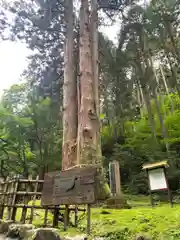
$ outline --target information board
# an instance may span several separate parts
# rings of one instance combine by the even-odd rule
[[[91,204],[96,202],[97,194],[98,182],[100,181],[100,177],[96,167],[86,167],[84,168],[76,168],[64,171],[53,173],[48,173],[45,177],[45,181],[44,181],[42,198],[41,205],[66,205]]]
[[[149,179],[150,186],[150,190],[156,190],[167,189],[167,184],[165,175],[164,170],[163,168],[159,168],[157,169],[153,169],[148,171]]]

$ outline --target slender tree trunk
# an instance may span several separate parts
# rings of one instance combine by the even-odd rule
[[[78,140],[77,138],[78,146],[78,151],[77,158],[79,164],[95,164],[99,162],[97,158],[97,127],[99,124],[99,120],[96,111],[96,106],[94,98],[94,88],[92,58],[91,51],[90,34],[89,7],[88,0],[81,0],[80,17],[80,55],[80,93],[81,97],[80,102],[80,107],[78,129]]]
[[[168,85],[166,81],[166,79],[162,68],[161,64],[159,65],[162,78],[164,87],[165,87],[166,94],[169,94],[169,90]]]
[[[148,114],[149,123],[152,130],[153,137],[156,139],[157,135],[156,137],[156,130],[154,118],[152,110],[151,103],[148,91],[146,87],[147,86],[142,86],[142,90],[143,96],[147,110]]]
[[[167,142],[167,131],[164,124],[164,116],[161,112],[161,107],[160,103],[158,99],[157,86],[159,81],[158,80],[157,76],[156,71],[153,64],[153,58],[151,55],[150,60],[151,66],[148,66],[152,68],[152,78],[148,80],[151,82],[152,87],[152,91],[154,99],[157,112],[157,114],[159,121],[161,129],[162,137],[165,141],[166,150],[168,157],[169,155],[169,146]]]
[[[160,70],[162,77],[164,85],[166,92],[170,99],[171,105],[171,111],[173,114],[174,110],[174,106],[171,96],[168,95],[170,94],[169,90],[166,80],[163,69],[160,63]]]
[[[73,30],[73,0],[66,0],[67,7],[66,8],[66,15],[67,29],[65,47],[64,59],[65,63],[64,74],[63,99],[63,134],[62,157],[62,169],[64,170],[77,164],[76,151],[77,145],[76,141],[77,135],[77,97],[76,80],[74,74],[75,70],[74,61],[74,49],[73,44],[74,46],[73,35],[74,37]]]
[[[151,128],[153,137],[157,140],[156,131],[155,123],[153,114],[152,109],[148,88],[147,90],[147,76],[145,76],[145,66],[141,64],[138,64],[141,62],[139,57],[139,61],[137,63],[137,69],[139,73],[140,79],[139,81],[141,86],[142,92],[142,99],[144,99],[144,100],[148,115],[149,124]]]
[[[140,110],[140,114],[142,118],[143,116],[143,111],[144,103],[142,97],[142,90],[138,82],[137,87],[137,99]]]

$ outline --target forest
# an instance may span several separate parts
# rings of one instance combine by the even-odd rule
[[[99,19],[98,26],[105,26],[109,24],[119,24],[118,43],[112,41],[99,30],[98,35],[99,73],[99,85],[100,107],[99,117],[100,121],[103,164],[108,174],[108,165],[111,160],[118,160],[120,164],[123,192],[147,194],[147,186],[145,180],[145,174],[142,170],[142,164],[167,159],[170,166],[168,173],[171,188],[174,192],[179,190],[180,158],[180,42],[180,5],[178,0],[138,1],[122,0],[124,1],[98,1]],[[5,90],[0,102],[0,174],[2,178],[8,175],[19,174],[26,178],[29,174],[38,175],[43,179],[45,172],[61,169],[62,158],[63,124],[62,118],[63,110],[63,88],[65,63],[64,58],[64,42],[66,38],[66,1],[60,0],[45,1],[41,0],[33,1],[17,0],[9,3],[3,1],[0,5],[0,35],[1,41],[11,40],[23,42],[31,50],[31,54],[28,58],[28,67],[24,70],[19,83]],[[77,63],[80,56],[77,49],[80,24],[78,14],[73,14],[74,27],[73,31],[74,37],[75,66],[78,73]]]

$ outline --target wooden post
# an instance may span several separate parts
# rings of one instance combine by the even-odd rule
[[[11,219],[12,207],[12,201],[14,193],[14,181],[13,180],[9,180],[8,183],[8,193],[9,191],[8,200],[7,202],[8,204],[9,205],[7,209],[8,209],[7,214],[7,220],[10,220]]]
[[[48,208],[45,208],[44,217],[44,225],[42,226],[46,227],[47,225],[48,212]]]
[[[54,211],[53,223],[53,227],[57,227],[58,226],[59,216],[59,206],[55,206]]]
[[[75,224],[75,227],[79,226],[78,225],[78,206],[75,206],[74,215],[75,213],[74,218],[75,216],[75,222],[74,220]]]
[[[168,181],[167,173],[166,168],[162,168],[164,169],[164,172],[166,180],[168,194],[168,198],[170,203],[170,206],[173,207],[172,193],[171,192]]]
[[[120,173],[120,169],[119,162],[118,161],[114,161],[115,167],[115,174],[116,178],[115,176],[116,182],[116,195],[120,195],[121,193],[121,182]]]
[[[87,235],[90,235],[91,227],[91,206],[89,203],[87,206]]]
[[[153,198],[150,186],[150,182],[149,178],[148,169],[146,171],[148,182],[149,192],[151,205],[153,208]]]
[[[69,214],[69,210],[68,205],[65,205],[65,209],[64,218],[64,230],[65,232],[68,228],[68,222]]]
[[[31,209],[29,222],[31,225],[33,221],[34,209],[35,204],[36,200],[36,196],[37,198],[36,193],[38,192],[39,180],[39,175],[38,177],[37,175],[34,189],[34,193],[32,201],[32,207]]]
[[[21,221],[23,224],[26,222],[27,209],[28,209],[27,207],[29,199],[29,195],[28,194],[30,190],[30,186],[32,178],[31,174],[28,178],[28,182],[26,183],[25,184],[26,191],[24,195],[24,205],[22,210]],[[27,183],[27,187],[26,185]]]
[[[120,181],[121,183],[120,176],[119,162],[115,160],[109,164],[109,169],[110,183],[111,193],[114,195],[120,195],[121,193],[121,186]]]
[[[16,203],[17,194],[19,183],[19,177],[20,176],[16,177],[14,184],[14,191],[12,200],[12,204],[13,208],[11,214],[11,220],[15,221],[16,219],[16,214],[17,210]]]
[[[6,203],[6,195],[5,195],[8,189],[8,184],[7,183],[8,179],[9,178],[5,179],[3,183],[1,183],[3,187],[2,188],[3,194],[1,200],[0,215],[0,219],[3,219],[5,206],[4,206]]]

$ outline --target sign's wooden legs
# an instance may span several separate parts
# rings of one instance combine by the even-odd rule
[[[76,204],[75,209],[74,213],[76,215],[73,217],[75,217],[74,221],[75,223],[75,227],[79,226],[78,225],[78,206]]]
[[[164,167],[164,172],[166,180],[167,185],[168,197],[170,204],[171,207],[173,207],[173,203],[171,190],[169,186],[168,178],[166,169]]]
[[[90,235],[91,225],[91,206],[89,203],[87,206],[87,235]]]
[[[64,230],[65,232],[68,228],[68,224],[69,212],[68,205],[65,205],[65,209],[64,218]]]

